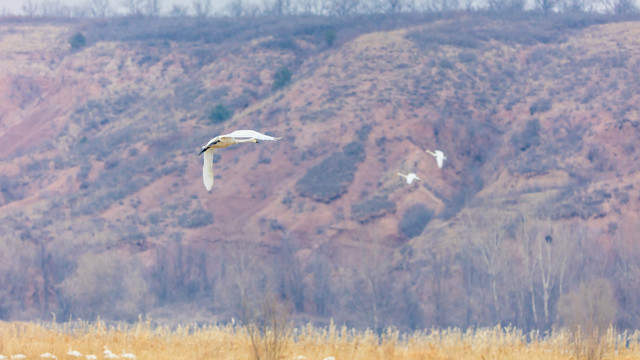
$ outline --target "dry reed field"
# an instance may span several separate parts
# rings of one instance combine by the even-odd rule
[[[99,360],[106,357],[102,353],[105,346],[121,358],[123,352],[133,353],[140,359],[296,359],[321,360],[331,356],[337,359],[361,360],[418,359],[636,359],[640,358],[639,333],[617,333],[610,329],[597,340],[580,337],[564,330],[541,335],[534,332],[525,334],[519,330],[509,327],[499,327],[468,330],[453,329],[441,330],[427,330],[406,334],[391,329],[379,335],[371,331],[359,331],[333,325],[325,328],[320,328],[309,325],[298,328],[288,328],[276,335],[267,328],[258,339],[252,337],[250,327],[235,325],[204,326],[186,325],[172,328],[152,325],[150,321],[140,321],[131,325],[108,326],[99,320],[94,322],[50,323],[0,322],[0,354],[9,356],[21,353],[26,355],[28,359],[39,359],[41,354],[48,352],[56,355],[60,359],[71,358],[67,353],[71,347],[84,355],[95,354]]]

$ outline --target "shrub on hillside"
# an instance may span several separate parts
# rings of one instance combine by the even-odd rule
[[[83,180],[87,179],[88,175],[92,168],[92,164],[91,162],[88,162],[81,164],[78,171],[75,177],[79,180]]]
[[[69,39],[69,43],[74,51],[82,48],[86,45],[86,39],[82,33],[78,32],[77,32]]]
[[[20,200],[24,198],[26,193],[26,183],[22,182],[15,178],[4,175],[0,175],[0,193],[2,196],[0,200],[4,199],[6,204],[15,201]]]
[[[517,150],[521,151],[525,151],[532,147],[538,146],[541,142],[540,135],[540,123],[538,119],[533,119],[528,121],[523,131],[518,133],[514,134],[511,139],[512,144]]]
[[[292,74],[289,68],[285,66],[284,66],[280,68],[274,73],[273,80],[274,80],[272,88],[273,90],[277,90],[287,85],[291,80]]]
[[[178,222],[179,226],[186,228],[196,228],[206,226],[211,224],[214,222],[212,213],[203,209],[197,209],[187,213],[185,213],[180,216]]]
[[[336,35],[335,31],[331,30],[328,30],[324,32],[324,42],[325,42],[327,46],[331,47],[335,41],[337,36]]]
[[[369,124],[364,124],[360,129],[356,131],[356,135],[357,135],[359,141],[365,142],[368,139],[369,135],[373,129],[373,127]]]
[[[143,56],[137,61],[137,65],[141,66],[145,65],[152,66],[159,62],[160,61],[160,57],[156,55],[153,55],[147,54]]]
[[[389,212],[395,212],[395,203],[388,200],[387,196],[375,196],[375,197],[361,201],[352,205],[351,208],[351,214],[353,219],[361,223],[365,223],[382,216]]]
[[[281,36],[280,38],[267,41],[261,44],[262,47],[269,49],[286,50],[291,51],[295,51],[299,48],[294,38],[287,36]]]
[[[424,229],[433,217],[433,212],[422,204],[416,204],[405,211],[398,225],[399,232],[410,239],[421,234]]]
[[[338,198],[347,191],[348,186],[352,183],[358,163],[363,161],[365,157],[365,150],[363,144],[359,142],[353,142],[344,146],[342,151],[335,152],[326,158],[320,163],[309,170],[296,184],[296,189],[301,196],[305,196],[317,201],[328,203]]]
[[[465,63],[469,63],[474,62],[477,60],[477,56],[473,53],[469,52],[463,52],[458,54],[458,58],[460,62]]]
[[[219,104],[209,111],[208,118],[213,124],[218,124],[223,122],[229,119],[233,114],[233,110],[228,109],[225,105]]]
[[[441,68],[446,69],[453,69],[455,66],[453,62],[446,58],[443,58],[442,60],[441,58],[439,64]]]
[[[543,98],[538,100],[531,105],[529,110],[531,115],[535,114],[537,112],[542,113],[550,110],[552,106],[552,102],[551,99],[547,98]]]

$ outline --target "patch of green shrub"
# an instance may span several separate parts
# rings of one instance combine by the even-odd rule
[[[221,104],[217,104],[214,108],[209,111],[208,118],[212,123],[216,124],[221,123],[229,119],[233,115],[233,111],[229,109],[225,106]]]
[[[291,81],[292,75],[292,74],[289,68],[285,66],[284,66],[280,68],[275,72],[273,77],[274,81],[272,88],[273,90],[277,90],[285,86]]]
[[[70,38],[69,43],[74,51],[82,48],[86,45],[86,39],[82,33],[81,32],[77,32]]]
[[[327,45],[327,46],[331,47],[335,41],[337,36],[334,30],[328,30],[326,31],[325,31],[323,36],[324,38],[324,40]]]

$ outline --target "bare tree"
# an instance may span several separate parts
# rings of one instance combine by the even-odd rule
[[[363,3],[363,7],[369,8],[369,12],[374,13],[398,13],[410,8],[410,4],[408,0],[371,0],[367,3]]]
[[[551,242],[537,240],[537,263],[540,270],[540,274],[542,290],[542,295],[544,314],[545,325],[549,323],[549,303],[552,289],[555,285],[557,279],[558,261],[552,254],[551,247]]]
[[[520,12],[524,10],[526,4],[524,0],[488,0],[488,6],[489,10],[503,12]]]
[[[386,12],[391,13],[397,13],[402,11],[403,10],[404,2],[403,0],[386,0],[386,3],[387,7]]]
[[[313,283],[311,293],[311,298],[312,298],[316,308],[316,314],[322,316],[327,314],[331,299],[333,298],[331,282],[331,270],[329,261],[329,257],[325,255],[321,247],[319,250],[314,252],[310,267],[313,275]]]
[[[356,13],[361,5],[361,0],[330,0],[329,5],[329,14],[336,16],[343,16],[352,14]]]
[[[536,232],[534,250],[536,254],[536,260],[542,293],[542,297],[544,320],[544,326],[550,325],[553,320],[551,317],[551,299],[553,291],[557,288],[560,295],[564,292],[564,279],[570,264],[570,260],[575,248],[575,244],[580,241],[576,238],[580,233],[571,228],[563,227],[555,227],[552,225],[550,215],[553,211],[553,203],[547,202],[538,209],[539,216],[535,221]]]
[[[27,0],[22,6],[22,10],[25,15],[29,17],[35,16],[37,15],[39,10],[38,3],[32,0]]]
[[[444,328],[449,325],[448,315],[451,311],[452,303],[450,294],[451,288],[449,281],[453,276],[455,260],[457,255],[451,244],[447,242],[441,234],[435,234],[430,237],[425,251],[426,259],[428,263],[427,271],[425,275],[429,284],[428,287],[434,309],[435,322],[437,326]]]
[[[640,305],[637,300],[640,298],[640,248],[636,242],[638,231],[638,224],[629,225],[630,229],[624,238],[620,229],[617,230],[614,240],[612,250],[614,257],[614,269],[613,284],[615,287],[620,308],[625,310],[620,315],[618,322],[623,328],[637,328],[640,323]]]
[[[278,269],[282,270],[282,293],[283,297],[290,298],[292,301],[297,312],[304,312],[304,298],[305,289],[303,279],[304,276],[301,265],[296,256],[296,247],[292,239],[288,235],[283,237],[281,250],[278,263],[279,263]]]
[[[428,11],[432,11],[439,12],[448,11],[459,8],[459,0],[426,0],[424,5]]]
[[[463,4],[462,5],[464,10],[468,11],[472,11],[474,8],[474,0],[463,0]]]
[[[325,15],[328,13],[329,3],[327,3],[331,0],[297,0],[297,6],[302,14],[313,15]]]
[[[173,4],[170,13],[169,13],[171,16],[178,17],[186,16],[188,13],[188,9],[186,6],[182,6],[177,4]]]
[[[129,15],[142,15],[144,10],[145,0],[123,0],[122,5],[126,8]]]
[[[111,10],[110,0],[88,0],[87,5],[89,9],[91,17],[102,18],[107,16],[110,14]]]
[[[538,267],[537,258],[534,251],[535,242],[538,237],[538,232],[534,222],[530,214],[524,213],[519,215],[519,230],[516,234],[516,241],[521,262],[521,268],[516,279],[523,281],[519,285],[525,287],[527,294],[530,298],[531,312],[534,324],[538,324],[538,317],[536,303],[536,293],[535,289],[537,286],[535,281],[536,271]]]
[[[346,296],[348,307],[362,318],[366,319],[367,324],[377,330],[384,328],[388,323],[388,316],[393,312],[398,300],[396,295],[401,284],[399,279],[395,278],[393,272],[392,253],[382,245],[380,240],[375,234],[362,234],[358,238],[358,255],[351,257],[348,266],[341,269],[343,289]]]
[[[632,13],[637,11],[637,7],[634,2],[634,0],[615,0],[614,3],[613,12],[618,15],[622,15]]]
[[[490,297],[492,301],[492,322],[499,321],[501,314],[501,304],[503,303],[500,299],[501,295],[498,290],[499,285],[504,275],[506,260],[508,255],[505,244],[507,227],[510,222],[507,213],[502,213],[496,210],[484,211],[480,211],[476,208],[476,213],[472,216],[467,213],[465,221],[467,230],[465,237],[474,252],[474,261],[477,267],[482,270],[487,277],[489,287]]]
[[[265,296],[274,294],[272,270],[261,254],[258,241],[249,239],[235,240],[223,248],[221,259],[221,269],[220,279],[217,283],[217,291],[226,308],[236,315],[243,322],[248,323],[259,315]]]
[[[61,3],[60,0],[53,0],[49,1],[41,1],[41,15],[49,17],[68,17],[71,15],[71,11],[70,7],[66,5]]]
[[[288,315],[285,308],[271,296],[267,295],[264,299],[259,316],[252,319],[246,326],[251,343],[255,360],[278,360],[283,358],[288,345],[291,341],[292,327],[288,319]]]
[[[6,236],[0,239],[0,313],[5,319],[11,316],[11,314],[28,310],[25,305],[29,303],[38,302],[36,294],[40,293],[40,281],[34,281],[35,275],[33,272],[37,267],[38,249],[29,242],[21,241],[21,237],[10,236]]]
[[[101,253],[87,253],[78,258],[78,266],[74,274],[66,279],[61,286],[64,297],[72,304],[66,317],[71,314],[87,318],[94,318],[99,315],[116,318],[131,319],[145,310],[152,300],[148,293],[147,288],[138,264],[135,260],[131,262],[126,262],[119,258],[115,252],[105,252]]]
[[[591,12],[593,6],[592,2],[584,0],[558,0],[557,6],[560,11],[564,13],[574,13]],[[591,4],[591,6],[587,5]]]
[[[243,2],[243,0],[229,0],[227,3],[226,7],[228,11],[232,17],[239,17],[245,15],[245,6]]]
[[[155,265],[151,270],[151,276],[154,281],[154,291],[160,301],[169,303],[175,301],[179,301],[206,293],[210,297],[211,281],[206,267],[207,261],[207,253],[195,248],[191,245],[183,243],[181,233],[174,233],[170,235],[171,240],[166,246],[159,246],[156,250],[156,258]]]
[[[280,16],[292,13],[293,12],[293,8],[290,0],[263,0],[263,10],[264,14]]]
[[[212,8],[211,7],[211,0],[193,0],[192,5],[193,8],[196,16],[199,17],[207,17],[211,15]]]
[[[145,15],[154,17],[160,15],[161,8],[160,1],[161,0],[145,0],[144,9],[144,11]]]
[[[556,6],[556,1],[554,0],[535,0],[535,4],[537,9],[541,10],[544,14],[547,14],[553,11],[553,10]]]
[[[601,278],[597,278],[588,282],[583,282],[577,289],[562,296],[560,300],[560,313],[563,323],[575,331],[580,331],[588,333],[594,332],[598,334],[602,335],[607,328],[613,324],[617,308],[613,290],[608,280]]]

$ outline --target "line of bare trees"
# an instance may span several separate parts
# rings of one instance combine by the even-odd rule
[[[22,6],[20,15],[54,17],[104,17],[124,15],[147,16],[194,16],[198,17],[225,16],[239,17],[244,16],[273,16],[298,15],[343,16],[362,14],[376,14],[437,12],[459,10],[485,10],[514,12],[523,11],[529,7],[525,0],[254,0],[228,0],[221,5],[211,0],[192,0],[189,5],[172,4],[170,9],[164,10],[162,0],[86,0],[83,4],[71,6],[64,3],[60,0],[27,0]],[[635,0],[535,0],[531,9],[545,13],[560,12],[566,13],[589,12],[616,14],[629,14],[637,11]]]
[[[635,240],[637,229],[612,227],[606,230],[614,243],[601,243],[602,234],[594,232],[583,222],[561,225],[554,224],[544,206],[536,211],[499,211],[489,207],[480,211],[465,211],[460,218],[463,224],[454,234],[443,229],[416,237],[400,248],[390,248],[373,232],[357,233],[351,247],[334,248],[329,242],[310,252],[301,248],[300,241],[285,233],[279,247],[265,249],[257,239],[242,239],[218,246],[196,246],[185,241],[179,233],[169,234],[155,250],[155,258],[140,254],[125,256],[113,247],[78,250],[79,242],[72,239],[57,239],[26,232],[17,238],[5,236],[0,244],[0,319],[48,317],[54,311],[59,319],[96,317],[131,320],[158,307],[181,308],[178,304],[190,304],[216,315],[217,321],[234,318],[247,321],[257,316],[267,296],[284,305],[292,319],[302,323],[312,321],[323,325],[331,319],[353,326],[380,330],[392,325],[405,330],[431,327],[513,325],[523,329],[547,329],[558,324],[573,326],[613,323],[621,328],[638,328],[640,324],[640,247]],[[20,247],[7,242],[20,241]]]

